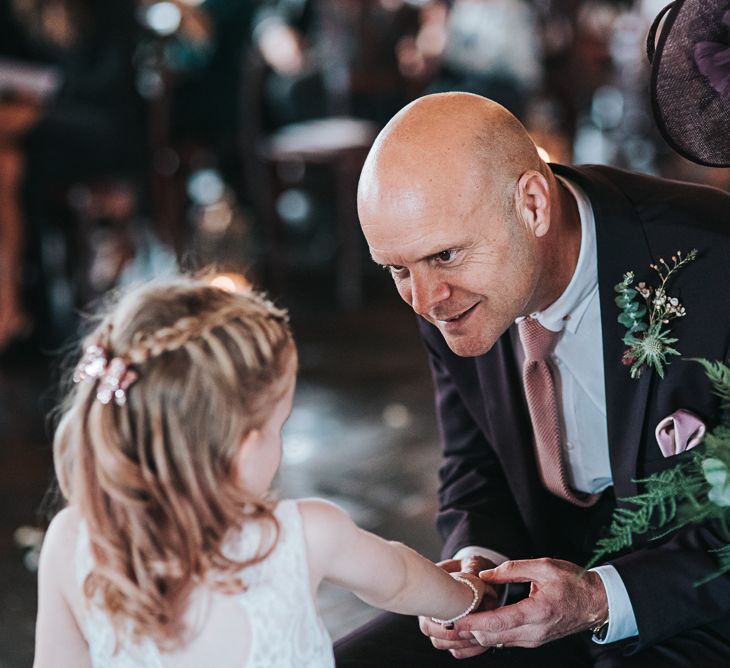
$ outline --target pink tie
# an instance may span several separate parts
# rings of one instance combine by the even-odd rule
[[[544,328],[536,319],[527,317],[518,324],[519,335],[525,352],[525,360],[523,368],[523,381],[533,429],[538,467],[543,484],[553,494],[578,506],[585,507],[593,505],[598,499],[598,495],[591,495],[573,491],[569,486],[562,454],[560,428],[556,391],[552,373],[547,360],[561,334]]]

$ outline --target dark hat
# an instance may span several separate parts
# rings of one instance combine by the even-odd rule
[[[658,15],[649,33],[647,51],[652,66],[651,79],[651,100],[656,123],[669,145],[682,155],[695,163],[716,167],[730,167],[730,0],[675,0]],[[655,48],[655,34],[663,16],[665,20]]]

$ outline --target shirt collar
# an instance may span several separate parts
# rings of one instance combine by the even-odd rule
[[[597,262],[595,222],[592,206],[587,196],[576,184],[561,176],[556,176],[576,199],[581,226],[581,244],[575,271],[566,289],[556,301],[544,310],[529,315],[539,321],[545,328],[556,332],[565,329],[572,333],[576,331],[598,286],[596,266]]]

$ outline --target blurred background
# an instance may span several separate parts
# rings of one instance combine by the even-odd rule
[[[250,282],[290,309],[300,348],[301,372],[293,414],[285,432],[285,458],[277,484],[282,496],[325,496],[343,505],[363,527],[406,542],[436,559],[440,544],[433,528],[438,447],[428,370],[409,309],[399,302],[387,275],[370,264],[357,224],[354,196],[360,167],[377,132],[400,107],[423,94],[452,90],[471,91],[499,100],[524,122],[547,159],[557,162],[598,163],[730,188],[730,171],[698,167],[674,154],[656,133],[648,101],[647,30],[666,0],[0,0],[0,668],[32,664],[38,549],[53,506],[50,412],[56,403],[60,361],[78,337],[82,319],[109,290],[155,276],[213,265],[222,286]],[[368,619],[374,612],[347,593],[325,587],[320,608],[334,639]]]

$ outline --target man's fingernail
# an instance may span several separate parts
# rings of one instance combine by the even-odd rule
[[[459,637],[462,639],[472,639],[473,636],[472,636],[471,632],[467,631],[463,631],[459,633]]]

